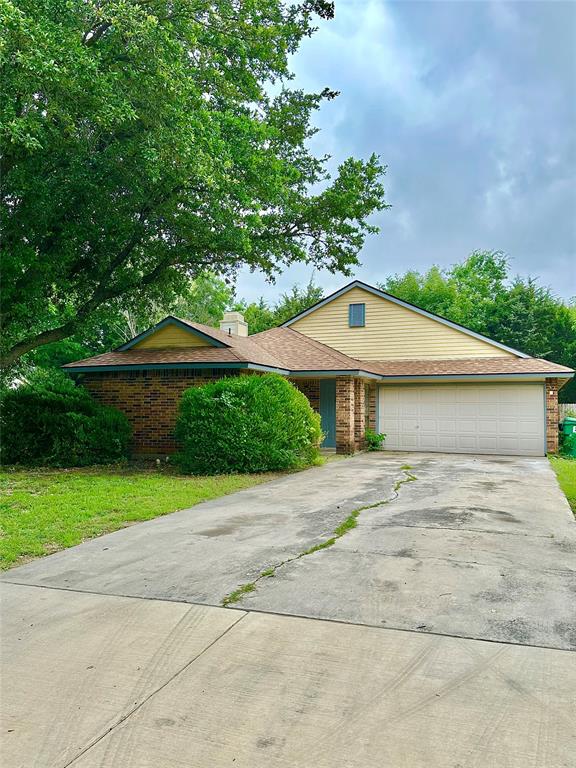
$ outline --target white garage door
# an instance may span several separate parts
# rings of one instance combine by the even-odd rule
[[[469,384],[381,386],[379,394],[379,429],[387,435],[383,448],[389,450],[406,450],[463,453],[525,455],[542,456],[545,452],[545,420],[543,383],[511,384],[491,384]]]

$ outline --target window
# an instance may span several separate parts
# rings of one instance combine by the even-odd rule
[[[349,304],[349,327],[365,327],[365,303],[357,303],[355,304]]]

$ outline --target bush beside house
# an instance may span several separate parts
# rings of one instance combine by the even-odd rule
[[[209,474],[235,472],[260,472],[293,469],[308,466],[317,460],[321,438],[320,417],[312,409],[305,395],[285,379],[273,374],[224,378],[212,383],[186,390],[181,399],[175,435],[182,446],[177,458],[184,473]]]
[[[2,464],[18,464],[30,466],[75,467],[112,463],[128,458],[131,430],[126,416],[117,410],[97,403],[84,388],[78,387],[66,376],[59,374],[38,375],[28,384],[3,392],[0,413],[1,447],[0,457]]]

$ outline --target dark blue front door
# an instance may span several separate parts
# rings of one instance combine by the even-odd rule
[[[320,379],[320,411],[322,431],[326,434],[322,446],[332,448],[336,447],[336,383],[334,379]]]

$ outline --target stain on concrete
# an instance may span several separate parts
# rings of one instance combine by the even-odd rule
[[[267,738],[259,738],[257,741],[257,745],[258,749],[265,749],[275,745],[276,743],[276,737],[269,737]]]
[[[576,615],[573,622],[569,622],[567,621],[555,622],[553,626],[555,632],[561,639],[569,644],[572,648],[576,649]]]
[[[404,557],[409,558],[413,557],[414,553],[414,547],[406,547],[400,549],[395,552],[391,553],[394,557]]]
[[[556,540],[557,539],[553,540],[553,546],[557,547],[560,551],[568,554],[572,553],[576,554],[576,541],[572,540],[562,539],[564,540]]]
[[[155,726],[159,728],[169,727],[175,725],[175,720],[167,717],[163,717],[161,718],[156,718],[154,722]]]
[[[237,531],[238,527],[234,525],[222,525],[216,527],[207,529],[197,532],[196,536],[197,535],[209,537],[215,537],[231,535]]]
[[[493,492],[499,490],[502,484],[498,482],[490,480],[479,480],[474,483],[474,486],[488,492]]]
[[[508,642],[514,642],[523,644],[527,644],[532,641],[533,633],[533,629],[532,625],[523,619],[519,618],[505,620],[491,620],[488,622],[497,637]]]
[[[429,526],[442,527],[449,527],[464,526],[472,520],[473,514],[465,508],[452,506],[446,506],[442,507],[431,507],[426,509],[410,510],[401,513],[393,517],[393,525],[415,525],[419,523],[424,523]]]
[[[374,586],[378,587],[385,591],[392,592],[398,592],[400,588],[399,587],[398,583],[392,580],[374,580]]]

